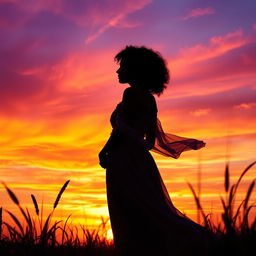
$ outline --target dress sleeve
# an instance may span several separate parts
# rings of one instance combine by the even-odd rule
[[[152,150],[154,152],[161,154],[165,156],[172,157],[176,159],[180,156],[182,152],[190,150],[197,150],[205,146],[205,142],[195,139],[182,137],[172,134],[166,133],[164,132],[159,119],[157,119],[156,134],[156,142]]]

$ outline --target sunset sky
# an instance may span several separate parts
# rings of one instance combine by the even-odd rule
[[[219,212],[221,208],[219,197],[224,192],[223,177],[226,161],[230,162],[231,177],[233,183],[245,167],[256,160],[256,2],[252,0],[171,0],[36,0],[0,0],[0,136],[0,181],[5,182],[18,196],[23,206],[27,206],[33,213],[33,208],[30,194],[34,194],[40,203],[43,199],[46,213],[51,209],[59,190],[66,180],[72,180],[63,195],[55,215],[56,219],[65,218],[72,213],[72,223],[97,224],[100,220],[100,216],[107,217],[108,213],[106,201],[105,172],[98,164],[98,153],[108,138],[111,131],[109,120],[112,111],[121,99],[123,90],[129,85],[118,84],[116,73],[118,67],[113,58],[117,52],[127,45],[144,45],[160,52],[167,61],[171,75],[171,81],[168,88],[160,98],[156,97],[159,112],[159,117],[166,132],[186,137],[197,138],[206,142],[206,147],[198,151],[185,152],[179,159],[168,158],[152,153],[176,207],[193,219],[196,219],[195,205],[187,181],[197,187],[197,176],[200,169],[202,184],[201,191],[203,204],[207,212]],[[0,206],[14,212],[18,212],[1,184],[0,189]],[[238,192],[242,195],[256,174],[255,166],[245,177]],[[253,202],[256,194],[255,190],[252,196]]]

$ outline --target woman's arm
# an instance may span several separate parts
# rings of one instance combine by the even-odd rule
[[[148,150],[150,150],[154,147],[156,139],[156,117],[152,118],[152,123],[151,121],[148,129],[146,133],[145,140],[145,142],[147,145]]]
[[[108,140],[102,149],[99,154],[99,162],[101,166],[101,167],[106,168],[107,166],[108,157],[112,149],[113,148],[114,148],[118,140],[119,134],[120,133],[116,130],[112,130],[111,134]]]
[[[150,103],[150,115],[148,123],[148,128],[146,132],[146,138],[145,138],[149,146],[149,150],[150,150],[154,147],[156,139],[157,129],[157,111],[158,113],[156,102],[154,97],[152,95],[152,99]]]

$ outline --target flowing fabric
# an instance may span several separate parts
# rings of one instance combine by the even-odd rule
[[[176,159],[180,156],[182,152],[190,150],[196,150],[200,149],[205,146],[205,142],[194,139],[182,137],[172,134],[166,133],[164,132],[159,119],[157,119],[156,136],[156,143],[153,148],[152,151],[162,154],[162,155],[172,157]]]
[[[193,149],[198,149],[206,145],[201,141],[184,138],[175,135],[165,134],[161,126],[160,121],[156,122],[156,110],[154,113],[155,117],[152,118],[146,115],[153,112],[145,108],[141,112],[137,111],[138,117],[125,119],[128,116],[122,113],[122,101],[113,112],[110,119],[113,129],[112,134],[118,136],[118,141],[110,153],[106,173],[107,195],[110,219],[116,247],[121,256],[150,256],[157,255],[162,256],[207,255],[207,251],[211,238],[211,234],[204,228],[191,220],[178,210],[173,204],[159,172],[156,164],[149,151],[150,148],[154,151],[171,157],[178,158],[183,151]],[[149,129],[147,127],[154,122],[151,120],[155,120],[156,141],[155,146],[145,139],[145,134]]]

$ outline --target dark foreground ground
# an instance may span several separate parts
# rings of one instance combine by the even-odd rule
[[[75,246],[50,246],[32,245],[28,245],[2,241],[0,245],[0,255],[3,256],[62,256],[120,256],[115,250],[113,245],[103,245],[99,247],[87,246],[73,247]],[[224,235],[210,252],[202,256],[244,256],[255,255],[256,238],[255,234],[250,237],[249,236],[245,237],[235,237],[231,238]],[[199,256],[198,254],[192,255],[188,249],[186,256]],[[135,254],[130,256],[137,256],[136,252],[133,253]],[[155,256],[161,256],[160,254]],[[177,256],[175,255],[169,255],[172,256]]]

